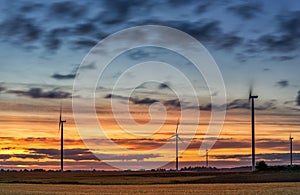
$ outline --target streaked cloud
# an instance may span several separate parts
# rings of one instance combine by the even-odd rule
[[[263,5],[257,2],[249,2],[245,3],[236,5],[231,5],[233,6],[228,7],[228,10],[235,14],[243,19],[251,19],[253,18],[263,11]]]
[[[277,82],[276,81],[276,85],[282,88],[288,87],[289,85],[289,81],[287,80],[281,80]]]
[[[42,98],[57,99],[70,98],[72,94],[68,92],[62,91],[58,89],[54,89],[49,91],[45,91],[41,88],[31,88],[31,89],[23,91],[24,90],[10,90],[6,92],[8,93],[15,94],[21,96],[26,96],[32,98]]]
[[[69,74],[62,74],[56,73],[50,76],[53,78],[59,80],[74,79],[76,76],[76,74],[71,74],[73,73]]]

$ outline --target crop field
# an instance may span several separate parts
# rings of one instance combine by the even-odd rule
[[[186,172],[92,172],[66,172],[62,173],[58,172],[0,172],[0,194],[67,194],[174,194],[266,194],[299,194],[300,190],[300,172],[294,172],[257,173],[244,172],[232,172],[226,173],[222,172],[214,173]]]
[[[300,186],[299,183],[288,182],[286,183],[263,183],[241,184],[167,184],[145,185],[82,185],[60,184],[0,184],[0,194],[24,195],[39,194],[56,194],[58,195],[65,194],[63,195],[84,194],[156,194],[203,194],[268,194],[272,195],[277,194],[299,194],[300,190]]]

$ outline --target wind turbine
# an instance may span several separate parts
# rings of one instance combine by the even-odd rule
[[[175,136],[176,144],[176,171],[178,171],[178,140],[179,140],[183,143],[182,139],[179,137],[178,132],[179,119],[178,119],[176,128],[175,135],[174,135],[169,138],[171,138]]]
[[[255,171],[255,115],[254,110],[255,112],[254,101],[255,99],[259,97],[256,95],[252,95],[252,87],[250,87],[249,94],[249,102],[251,101],[252,118],[252,171]]]
[[[206,147],[206,168],[208,168],[208,149]]]
[[[61,143],[60,141],[61,145],[61,146],[60,150],[61,154],[60,158],[61,157],[60,161],[61,163],[61,167],[60,171],[63,172],[63,140],[64,142],[63,134],[64,136],[63,132],[63,128],[64,124],[66,121],[67,120],[62,120],[62,104],[60,107],[59,125],[58,133],[59,131],[61,135],[61,141],[60,139]]]
[[[290,165],[292,168],[293,163],[292,165],[293,154],[292,151],[292,147],[293,137],[291,137],[291,133],[289,138],[290,144]]]

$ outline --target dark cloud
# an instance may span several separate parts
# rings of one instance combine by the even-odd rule
[[[6,90],[6,86],[5,88],[0,82],[0,92],[1,92]]]
[[[42,29],[39,26],[34,19],[26,18],[25,16],[21,15],[12,15],[12,16],[3,21],[0,25],[0,35],[2,35],[3,41],[9,41],[13,43],[18,43],[18,45],[23,44],[32,43],[33,41],[37,41],[41,36],[43,32],[42,33]]]
[[[202,41],[205,43],[211,43],[217,49],[230,49],[241,44],[243,42],[243,38],[233,34],[233,33],[227,34],[229,33],[224,33],[222,28],[220,26],[220,22],[216,20],[209,21],[201,20],[202,21],[194,22],[192,23],[187,21],[183,22],[175,21],[167,22],[167,25],[181,30],[196,38],[200,41]]]
[[[277,61],[287,61],[295,59],[297,56],[295,55],[284,55],[280,56],[274,56],[270,59]]]
[[[244,19],[249,19],[254,18],[257,14],[262,12],[262,5],[258,3],[250,2],[252,3],[246,3],[238,5],[235,5],[228,7],[228,10],[232,12],[238,16],[239,16]]]
[[[124,96],[111,94],[106,94],[108,95],[104,96],[104,98],[109,99],[114,98],[124,100],[130,100],[130,98]]]
[[[199,109],[204,111],[208,111],[212,109],[212,104],[210,103],[208,104],[199,106]]]
[[[152,104],[156,102],[159,102],[159,100],[153,99],[146,97],[148,98],[142,98],[142,99],[130,97],[126,97],[118,95],[111,94],[107,94],[104,98],[108,99],[113,98],[124,100],[128,100],[132,102],[134,104],[145,104],[147,105]]]
[[[149,52],[145,52],[145,51],[141,49],[137,49],[139,50],[131,52],[128,54],[128,58],[129,57],[134,60],[139,60],[144,59],[145,61],[145,58],[149,58],[150,54]]]
[[[101,160],[123,160],[121,161],[128,160],[126,161],[130,160],[134,160],[141,161],[145,159],[161,157],[161,155],[153,154],[129,154],[125,155],[127,154],[122,155],[108,154],[99,154],[99,157],[101,157]]]
[[[158,87],[158,89],[170,89],[169,84],[167,83],[160,83]]]
[[[27,159],[25,158],[36,159],[42,159],[47,157],[45,155],[31,154],[14,154],[13,157],[18,158]]]
[[[213,1],[199,1],[199,4],[196,6],[195,11],[197,14],[201,14],[207,11],[208,11],[209,8],[212,7],[213,3]]]
[[[297,50],[299,46],[300,38],[300,11],[296,11],[292,12],[286,12],[276,17],[277,25],[278,32],[273,33],[271,36],[271,34],[267,34],[262,36],[258,39],[258,44],[264,47],[265,50],[270,51],[289,52]]]
[[[289,85],[289,81],[287,80],[281,80],[277,82],[276,81],[276,85],[282,88],[288,87]]]
[[[297,47],[298,36],[297,38],[292,35],[283,35],[279,36],[273,35],[262,35],[258,40],[258,44],[260,44],[268,51],[273,51],[288,52],[296,49]]]
[[[172,100],[168,100],[164,102],[165,107],[166,106],[170,106],[178,108],[182,107],[181,106],[180,101],[178,99],[174,99]]]
[[[272,110],[277,108],[276,106],[276,102],[278,101],[274,100],[269,100],[271,101],[266,101],[262,104],[255,107],[256,110]]]
[[[227,104],[227,108],[228,110],[233,109],[248,109],[250,108],[250,104],[248,100],[244,99],[236,99],[231,102]]]
[[[296,102],[299,107],[300,105],[300,89],[298,92],[298,97],[297,95]]]
[[[128,148],[133,150],[137,150],[146,149],[146,150],[153,149],[160,147],[169,141],[166,139],[157,139],[143,138],[141,139],[113,139],[113,141],[119,145],[123,145]]]
[[[228,110],[235,109],[249,109],[250,107],[250,103],[248,99],[237,99],[227,104],[227,108]],[[271,101],[266,101],[262,104],[260,105],[256,105],[255,108],[257,110],[268,110],[275,109],[276,107],[276,101],[274,100],[269,100]]]
[[[62,40],[67,36],[70,35],[70,28],[64,27],[59,27],[61,28],[56,28],[49,30],[50,31],[46,33],[43,39],[43,43],[46,49],[52,50],[56,50],[59,49],[63,42]]]
[[[1,150],[8,150],[17,149],[14,147],[3,147],[5,148],[1,148]]]
[[[59,80],[74,79],[76,76],[76,74],[60,74],[56,73],[51,76],[51,77],[58,80]]]
[[[149,104],[147,105],[152,104],[156,102],[159,102],[159,100],[153,99],[147,97],[147,98],[140,99],[136,98],[131,98],[131,101],[135,104]]]
[[[142,6],[151,6],[145,1],[134,0],[130,1],[118,0],[113,1],[109,0],[104,0],[103,2],[102,0],[102,5],[105,9],[106,10],[102,12],[94,19],[100,21],[105,24],[110,25],[114,25],[119,24],[127,20],[131,12],[135,10],[133,9],[137,7],[142,9]]]
[[[268,153],[266,154],[256,154],[256,157],[257,161],[263,160],[270,161],[288,161],[289,159],[289,153]],[[251,155],[249,154],[242,154],[240,155],[219,155],[213,156],[217,159],[237,159],[241,161],[251,160]],[[294,153],[293,155],[293,159],[296,160],[300,160],[300,153]]]
[[[251,146],[251,142],[244,141],[240,141],[229,138],[219,138],[215,144],[214,143],[213,149],[231,148],[250,148]],[[188,149],[199,149],[203,141],[202,139],[193,139],[191,143],[188,147]]]
[[[94,33],[98,31],[97,27],[92,23],[86,22],[87,23],[82,23],[77,25],[74,30],[74,33],[78,35],[85,35]]]
[[[213,104],[209,103],[205,105],[195,106],[187,106],[186,109],[193,109],[205,111],[210,111],[212,109],[212,105]]]
[[[8,154],[0,154],[0,159],[2,160],[6,160],[11,158],[12,156]]]
[[[295,36],[296,39],[296,36],[299,40],[300,30],[300,11],[295,11],[293,12],[287,12],[283,14],[278,16],[279,22],[279,30],[281,30],[284,34],[291,35]]]
[[[96,67],[95,62],[91,62],[93,63],[85,64],[81,65],[80,68],[80,69],[84,69],[91,70],[96,69]]]
[[[62,40],[56,37],[50,35],[46,35],[46,36],[43,43],[44,43],[45,48],[51,50],[55,50],[59,49],[62,43]]]
[[[75,149],[64,149],[64,159],[69,159],[77,161],[84,160],[99,160],[87,149],[73,148]],[[54,159],[59,159],[60,157],[60,150],[56,149],[48,149],[32,148],[27,149],[30,151],[31,155],[31,156],[38,155],[49,158]]]
[[[244,53],[239,53],[235,54],[235,56],[236,60],[242,63],[247,61],[248,60],[248,56]]]
[[[199,40],[207,43],[210,42],[217,42],[216,39],[223,35],[223,34],[222,30],[220,26],[220,22],[216,20],[203,20],[194,22],[184,21],[169,20],[169,21],[165,20],[161,20],[157,19],[158,20],[149,20],[139,21],[135,23],[134,24],[134,25],[138,25],[153,24],[170,26],[171,27],[176,28],[185,32]]]
[[[68,159],[78,161],[86,160],[90,160],[101,161],[94,155],[98,155],[101,157],[101,160],[143,160],[149,158],[153,158],[158,157],[161,155],[149,154],[144,154],[130,155],[122,154],[124,155],[108,154],[102,154],[98,153],[94,154],[87,149],[75,148],[73,149],[65,149],[64,152],[64,159]],[[60,157],[60,150],[54,149],[46,149],[30,148],[29,150],[33,155],[30,155],[30,157],[34,156],[34,155],[41,155],[42,157],[46,156],[48,158],[55,159],[59,159]]]
[[[238,46],[242,44],[243,40],[244,39],[240,37],[235,35],[227,34],[222,35],[224,36],[219,37],[218,42],[218,44],[216,44],[216,47],[220,49],[226,49],[235,48],[233,47]]]
[[[77,40],[74,40],[72,43],[74,49],[90,49],[95,46],[98,42],[92,39],[85,38],[81,38]]]
[[[167,3],[172,6],[175,7],[181,6],[184,5],[191,3],[193,3],[196,1],[194,0],[167,0]]]
[[[199,22],[197,22],[194,24],[186,22],[178,23],[180,22],[174,23],[174,26],[186,32],[192,36],[196,37],[198,40],[206,42],[213,41],[217,39],[222,33],[222,31],[220,27],[220,22],[215,20],[216,21],[203,22],[205,21]]]
[[[43,4],[39,3],[34,3],[27,1],[26,4],[25,4],[20,7],[20,11],[26,13],[41,9],[42,8],[44,7]]]
[[[280,149],[285,151],[288,150],[289,145],[287,140],[285,141],[277,139],[257,139],[256,142],[256,147],[259,148],[266,148],[264,149],[270,148],[280,150]],[[296,146],[295,143],[294,146]]]
[[[50,5],[49,11],[50,17],[53,17],[61,19],[76,19],[81,17],[85,15],[87,11],[87,7],[85,7],[85,6],[72,1],[65,1],[63,2],[57,2]]]
[[[9,90],[8,93],[16,94],[21,96],[25,96],[33,98],[51,98],[56,99],[69,98],[71,97],[71,93],[62,91],[55,89],[54,89],[50,91],[43,91],[43,89],[39,88],[32,88],[27,91],[17,90]]]

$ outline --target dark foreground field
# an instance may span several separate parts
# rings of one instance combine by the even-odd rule
[[[300,192],[300,172],[289,172],[257,173],[245,172],[235,173],[229,172],[225,173],[219,172],[211,173],[189,172],[95,172],[66,172],[62,173],[58,172],[0,172],[0,194],[28,195],[31,194],[121,194],[206,194],[297,194]]]
[[[62,173],[58,172],[0,172],[0,183],[14,183],[37,184],[73,184],[96,185],[134,185],[157,184],[194,184],[217,183],[255,183],[278,182],[300,182],[300,172],[291,172],[286,171],[282,172],[267,172],[263,173],[259,172],[255,173],[247,172],[214,172],[210,173],[192,172],[119,172],[66,172]]]

